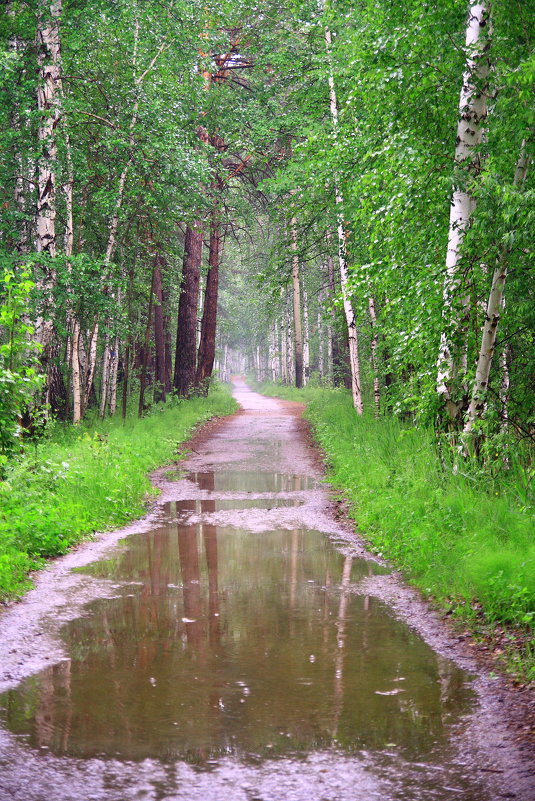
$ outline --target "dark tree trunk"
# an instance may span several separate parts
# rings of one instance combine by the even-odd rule
[[[206,394],[208,390],[208,383],[212,374],[215,355],[219,270],[221,243],[220,229],[216,211],[214,211],[211,220],[209,254],[209,270],[207,275],[200,341],[198,355],[198,363],[196,377],[196,383]]]
[[[162,300],[164,311],[163,321],[164,327],[165,353],[165,391],[167,395],[172,392],[172,381],[173,377],[172,366],[172,345],[170,320],[168,295],[164,287],[162,288]]]
[[[126,420],[128,399],[130,366],[132,345],[132,335],[131,331],[132,323],[132,300],[133,284],[134,264],[129,271],[128,293],[127,302],[128,328],[127,342],[125,350],[122,401],[122,419]]]
[[[179,303],[175,363],[174,378],[173,385],[179,396],[188,397],[195,383],[196,365],[196,340],[197,310],[202,252],[202,225],[200,221],[195,221],[191,226],[187,226],[185,240],[181,289]]]
[[[155,402],[166,401],[165,351],[164,314],[163,303],[162,280],[161,270],[165,265],[165,260],[161,255],[157,254],[154,258],[154,275],[153,279],[154,325],[155,353],[155,377],[156,381],[155,398]]]
[[[147,366],[149,357],[150,347],[149,348],[152,317],[154,290],[155,272],[156,270],[154,261],[149,296],[147,321],[146,325],[140,379],[140,390],[138,412],[138,416],[142,417],[145,407],[144,400],[144,396],[146,385]]]
[[[69,407],[68,400],[68,394],[63,375],[60,368],[60,347],[56,337],[44,349],[46,368],[46,401],[49,405],[50,411],[61,420],[67,419]]]

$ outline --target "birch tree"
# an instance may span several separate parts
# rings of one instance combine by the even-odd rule
[[[451,200],[443,300],[444,327],[441,337],[438,360],[437,393],[444,399],[449,418],[453,422],[457,417],[462,405],[459,395],[463,395],[466,369],[466,350],[464,344],[456,341],[459,337],[463,338],[469,302],[466,289],[462,287],[462,251],[464,238],[476,205],[473,182],[480,170],[480,149],[487,112],[487,81],[490,68],[489,51],[491,39],[490,3],[485,1],[469,4],[465,46],[466,61],[459,101],[457,132],[455,155],[455,185]]]
[[[354,406],[358,414],[363,414],[363,404],[361,384],[358,333],[354,311],[351,301],[349,290],[349,273],[347,263],[347,247],[343,212],[344,200],[339,184],[339,178],[335,174],[334,179],[335,189],[334,189],[337,212],[338,259],[339,264],[341,288],[348,335],[352,398]],[[329,27],[325,25],[324,29],[328,71],[328,79],[331,119],[335,142],[337,141],[339,130],[338,108],[332,60],[332,39]]]
[[[486,309],[485,320],[482,333],[481,342],[471,397],[463,432],[466,444],[469,445],[469,437],[483,414],[488,387],[491,365],[494,354],[498,329],[503,302],[507,272],[507,258],[510,252],[510,244],[503,247],[493,274],[491,287]],[[516,167],[513,186],[519,189],[525,181],[530,161],[526,148],[526,141],[524,140],[521,147],[521,152]]]

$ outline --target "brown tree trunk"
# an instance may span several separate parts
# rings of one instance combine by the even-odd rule
[[[165,265],[165,260],[159,253],[154,257],[154,275],[153,279],[154,309],[154,333],[155,343],[156,379],[155,402],[166,401],[165,351],[164,314],[163,303],[162,280],[161,268]]]
[[[153,304],[155,276],[155,263],[153,267],[149,297],[147,323],[146,325],[140,379],[140,390],[138,412],[138,416],[142,417],[144,410],[144,396],[146,384],[146,377],[147,369],[150,347],[149,348]]]
[[[215,354],[217,312],[219,276],[219,264],[221,256],[221,238],[218,219],[216,210],[214,210],[211,220],[209,254],[209,270],[207,275],[203,315],[202,319],[200,343],[198,353],[198,361],[196,377],[196,383],[206,394],[208,389],[208,381],[212,374]]]
[[[168,296],[164,287],[162,287],[162,300],[164,311],[163,319],[165,347],[165,390],[166,394],[172,393],[173,366],[172,361],[172,345],[169,308]]]
[[[181,289],[179,303],[176,348],[174,378],[173,385],[179,396],[187,397],[195,384],[196,364],[196,338],[197,308],[201,261],[202,257],[202,225],[201,221],[194,221],[186,230]]]
[[[295,383],[297,388],[303,387],[303,340],[301,314],[301,302],[299,268],[299,256],[297,250],[297,222],[294,216],[291,221],[292,272],[293,280],[293,305],[294,327],[295,367]]]

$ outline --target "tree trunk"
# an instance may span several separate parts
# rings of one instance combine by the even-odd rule
[[[340,189],[338,176],[335,175],[335,200],[337,211],[338,252],[340,275],[344,312],[347,326],[351,380],[351,387],[353,404],[358,414],[363,414],[363,406],[360,376],[360,367],[358,335],[354,311],[350,299],[348,285],[348,272],[346,254],[346,238],[343,213],[343,197]],[[333,130],[335,138],[338,139],[339,127],[337,100],[334,81],[334,74],[332,64],[332,44],[330,30],[325,26],[325,39],[329,71],[329,81],[330,107]]]
[[[303,287],[303,327],[304,331],[303,338],[303,385],[306,386],[308,384],[310,376],[310,340],[309,321],[308,298],[307,291]]]
[[[37,93],[37,102],[39,114],[39,123],[38,136],[40,144],[40,156],[38,164],[38,192],[36,208],[36,250],[53,258],[56,254],[56,167],[57,153],[56,132],[60,118],[60,99],[61,81],[59,24],[62,10],[61,0],[40,0],[37,33],[37,57],[39,69],[39,79]]]
[[[287,361],[288,383],[291,384],[296,380],[295,371],[294,337],[292,330],[292,316],[287,304],[286,313],[286,327],[287,349],[286,347],[287,355]]]
[[[145,331],[144,343],[140,379],[140,390],[138,410],[138,416],[141,418],[145,409],[144,401],[144,397],[146,386],[146,382],[147,368],[149,356],[150,344],[150,336],[152,324],[152,316],[154,293],[156,265],[154,260],[153,265],[148,305],[147,321]]]
[[[165,352],[165,389],[166,395],[172,392],[173,365],[172,362],[172,345],[170,321],[169,304],[168,297],[165,288],[162,286],[162,301],[164,309],[164,316],[163,320],[164,324]]]
[[[295,368],[295,383],[297,388],[303,387],[303,340],[301,316],[300,280],[299,275],[299,258],[297,250],[297,238],[296,219],[294,216],[291,221],[292,272],[293,282],[293,302],[294,336]]]
[[[164,258],[158,253],[154,258],[154,277],[153,281],[154,289],[154,335],[155,345],[156,379],[155,402],[166,402],[166,367],[165,344],[164,316],[162,283],[162,275],[161,270],[165,263]]]
[[[210,230],[209,259],[209,268],[206,280],[205,298],[203,311],[196,377],[196,384],[206,393],[208,389],[208,384],[212,374],[215,354],[219,274],[219,267],[221,256],[221,238],[217,210],[214,210],[211,221]]]
[[[191,226],[187,225],[185,240],[181,288],[179,304],[174,377],[173,385],[179,396],[188,397],[195,384],[196,368],[196,349],[197,307],[203,242],[201,221],[195,221]]]
[[[70,357],[72,376],[73,412],[73,424],[79,424],[82,416],[81,393],[80,360],[79,358],[80,326],[77,319],[73,319],[71,339],[71,355]]]
[[[468,297],[463,291],[460,298],[462,245],[476,204],[473,192],[473,181],[480,170],[479,147],[482,141],[483,125],[487,115],[487,100],[486,83],[490,68],[488,53],[490,42],[491,31],[489,2],[485,1],[477,3],[470,2],[466,32],[466,61],[460,96],[455,155],[456,175],[450,210],[448,240],[443,297],[443,313],[444,327],[441,337],[437,366],[437,392],[444,401],[451,422],[457,418],[462,406],[459,394],[465,395],[465,388],[457,385],[464,380],[462,344],[460,350],[454,343],[456,332],[464,339],[462,328],[467,326]]]
[[[485,404],[492,360],[494,353],[497,333],[504,296],[505,283],[507,274],[507,257],[510,251],[510,245],[503,247],[494,272],[487,307],[475,377],[471,398],[463,433],[465,437],[471,433],[475,424],[482,416]],[[526,177],[530,159],[526,151],[526,140],[522,144],[520,157],[517,162],[513,184],[518,188],[524,183]]]
[[[325,350],[323,338],[324,333],[323,328],[322,310],[320,304],[317,313],[318,348],[318,369],[320,378],[322,382],[325,378]]]
[[[106,333],[104,350],[102,362],[102,369],[101,392],[99,414],[100,419],[104,419],[108,395],[110,368],[111,356],[109,340],[109,335]]]
[[[109,387],[109,413],[110,417],[114,416],[116,410],[117,400],[117,379],[119,359],[119,350],[120,346],[119,337],[116,336],[111,356],[112,356],[110,372]]]

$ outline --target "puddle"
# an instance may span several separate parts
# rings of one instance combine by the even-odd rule
[[[205,471],[188,473],[185,478],[194,483],[202,490],[219,491],[252,492],[258,493],[269,492],[279,492],[300,491],[317,488],[321,483],[316,479],[304,476],[285,473],[240,471],[225,470],[220,472]]]
[[[0,716],[6,727],[32,746],[59,755],[137,760],[154,757],[164,761],[182,760],[207,769],[223,757],[253,764],[270,757],[301,756],[331,748],[334,753],[379,752],[400,753],[404,759],[425,760],[446,748],[450,726],[471,708],[472,694],[464,672],[435,654],[422,640],[389,614],[384,605],[351,589],[355,582],[378,569],[374,563],[342,556],[321,533],[306,529],[252,534],[236,528],[170,523],[148,533],[127,538],[127,548],[113,559],[90,565],[84,572],[119,582],[118,597],[91,603],[83,617],[64,626],[63,633],[69,659],[33,676],[0,698]],[[295,477],[283,476],[272,481],[264,474],[253,476],[254,491],[272,491],[275,483],[286,490]],[[221,489],[235,489],[242,479],[233,473],[220,476]],[[195,480],[202,483],[204,474],[196,474]]]
[[[193,514],[200,514],[224,511],[252,509],[260,509],[268,511],[275,508],[287,508],[303,506],[303,501],[292,498],[254,498],[238,499],[226,498],[226,499],[178,501],[164,504],[162,509],[168,518],[184,519]]]

